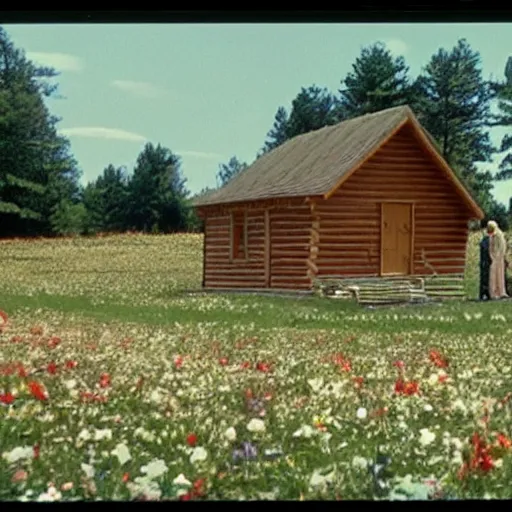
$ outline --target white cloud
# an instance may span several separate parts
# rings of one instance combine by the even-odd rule
[[[139,81],[119,80],[113,80],[111,83],[112,86],[117,88],[121,90],[132,94],[138,96],[149,98],[155,98],[160,97],[166,92],[163,88],[154,85],[148,82]]]
[[[408,49],[408,45],[403,40],[397,39],[390,39],[384,41],[387,48],[395,57],[403,56],[407,53]]]
[[[59,131],[63,136],[75,137],[79,137],[103,139],[118,140],[137,142],[143,142],[147,140],[145,136],[124,130],[102,127],[76,127],[74,128],[63,129]]]
[[[81,59],[73,55],[62,53],[34,52],[27,52],[26,57],[35,63],[42,66],[46,66],[54,68],[58,71],[81,71],[84,67]]]
[[[217,153],[204,152],[194,151],[178,151],[177,149],[176,154],[187,157],[202,159],[208,159],[215,160],[222,159],[223,157],[224,156]]]

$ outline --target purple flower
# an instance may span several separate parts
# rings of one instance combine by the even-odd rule
[[[249,442],[243,442],[240,446],[240,448],[234,450],[232,456],[235,463],[240,459],[247,460],[255,459],[257,456],[257,451],[256,447]]]

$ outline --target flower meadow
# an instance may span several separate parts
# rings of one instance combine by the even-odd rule
[[[131,318],[111,309],[111,319],[99,319],[89,311],[71,312],[40,300],[37,306],[19,307],[18,295],[38,294],[45,278],[46,298],[53,293],[72,298],[74,287],[80,286],[81,296],[95,296],[87,287],[93,278],[60,272],[41,278],[35,258],[46,255],[53,265],[71,258],[70,267],[93,263],[92,252],[101,257],[98,241],[8,242],[6,251],[14,261],[5,260],[0,282],[9,286],[9,293],[0,294],[0,500],[30,501],[109,500],[368,500],[511,498],[512,469],[512,364],[508,304],[479,304],[385,309],[377,311],[349,308],[338,301],[311,302],[282,299],[278,308],[267,297],[235,299],[225,296],[169,297],[169,318],[154,323]],[[99,295],[108,306],[138,291],[134,304],[141,309],[167,300],[149,272],[147,288],[143,289],[142,266],[131,283],[119,283],[114,294],[108,288],[115,279],[109,274]],[[201,256],[196,235],[156,239],[166,255],[183,240],[182,254]],[[113,246],[130,253],[134,265],[144,260],[145,238],[113,237]],[[176,273],[161,279],[185,287],[186,278]],[[273,309],[294,320],[280,325]],[[186,315],[195,304],[205,319]],[[99,261],[90,274],[102,269]]]

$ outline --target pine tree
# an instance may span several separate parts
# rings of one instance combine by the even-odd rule
[[[347,119],[393,107],[407,104],[411,99],[411,88],[408,77],[409,70],[403,57],[393,58],[391,53],[381,42],[364,48],[352,66],[352,70],[341,83],[342,87],[339,92],[340,96],[340,114],[343,119]]]
[[[509,57],[505,70],[506,81],[496,85],[499,113],[493,125],[498,126],[512,127],[512,57]],[[512,135],[508,133],[502,138],[500,149],[500,153],[505,153],[500,163],[499,170],[496,176],[497,181],[507,180],[512,178]]]
[[[292,102],[291,110],[289,115],[284,107],[279,107],[275,117],[273,128],[267,133],[267,140],[259,155],[259,156],[279,146],[286,141],[296,136],[316,130],[328,125],[334,124],[340,121],[338,103],[336,99],[326,88],[322,88],[316,85],[313,85],[307,88],[303,87],[296,97]]]
[[[49,112],[44,100],[55,92],[57,86],[50,81],[58,74],[50,68],[36,66],[26,58],[23,51],[14,47],[4,29],[0,27],[0,234],[49,234],[52,230],[51,217],[63,200],[72,201],[77,199],[79,188],[78,181],[80,173],[70,153],[68,141],[57,134],[55,126],[59,120]]]
[[[489,83],[482,78],[479,53],[472,50],[467,42],[463,39],[449,52],[441,48],[432,58],[414,84],[414,89],[416,96],[414,107],[420,121],[435,139],[443,156],[470,188],[475,196],[479,196],[482,202],[490,202],[488,188],[489,174],[480,174],[475,163],[490,162],[495,149],[491,144],[487,127],[491,117],[490,104],[492,93]]]
[[[227,164],[223,164],[219,165],[219,170],[217,174],[217,178],[218,186],[221,187],[228,183],[231,179],[247,168],[247,164],[238,160],[236,156],[233,156]]]
[[[161,146],[147,143],[139,156],[128,186],[128,218],[132,228],[146,232],[162,232],[178,231],[186,229],[188,210],[187,201],[188,191],[185,186],[186,181],[181,172],[179,157],[170,150]]]

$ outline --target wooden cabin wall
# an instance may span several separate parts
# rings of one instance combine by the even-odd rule
[[[248,261],[230,261],[230,214],[226,211],[207,215],[205,221],[205,239],[206,247],[204,264],[205,268],[205,288],[265,288],[264,259],[264,210],[249,210],[247,219],[248,241]]]
[[[343,184],[329,199],[318,202],[316,209],[320,217],[319,240],[319,251],[316,263],[319,277],[329,275],[378,275],[380,271],[380,201],[410,200],[415,202],[414,211],[415,232],[414,237],[413,266],[415,274],[432,274],[432,268],[439,274],[464,273],[469,212],[449,181],[417,143],[411,130],[406,126],[401,130]],[[426,257],[427,265],[422,256]]]
[[[288,207],[277,208],[270,210],[270,262],[270,287],[281,289],[307,289],[311,287],[311,279],[308,275],[308,260],[310,253],[311,221],[312,220],[310,206],[301,201]]]

